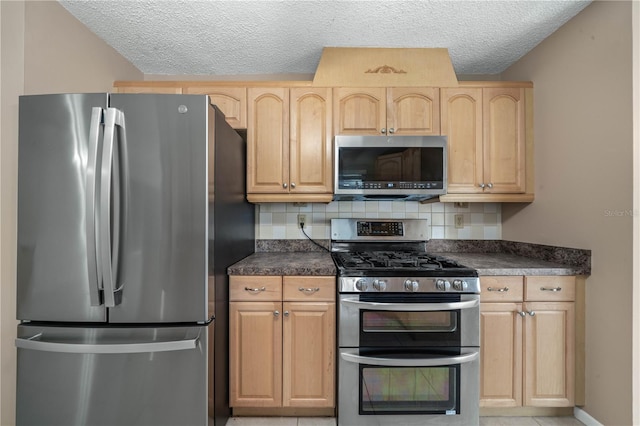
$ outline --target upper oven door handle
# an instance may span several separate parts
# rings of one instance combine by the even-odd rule
[[[444,311],[475,308],[479,306],[479,298],[475,298],[472,300],[457,302],[429,303],[387,303],[363,301],[357,299],[345,298],[340,302],[356,307],[358,309],[362,309],[388,311]]]
[[[462,364],[474,361],[479,358],[479,351],[473,350],[458,355],[450,356],[446,356],[435,358],[418,358],[414,359],[408,358],[388,358],[361,356],[357,354],[358,349],[341,349],[340,354],[342,359],[348,362],[359,364],[363,364],[379,366],[402,367],[430,367]]]

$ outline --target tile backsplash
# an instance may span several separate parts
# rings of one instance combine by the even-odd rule
[[[452,203],[432,203],[422,204],[418,202],[394,201],[338,201],[327,204],[319,203],[268,203],[256,205],[256,240],[281,239],[306,239],[298,226],[297,216],[300,212],[306,215],[305,231],[312,239],[330,239],[330,219],[335,218],[413,218],[428,219],[431,227],[431,239],[501,239],[501,203],[466,203],[462,206]],[[455,227],[455,214],[463,214],[463,225],[460,229]]]

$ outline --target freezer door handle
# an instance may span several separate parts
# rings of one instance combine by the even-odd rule
[[[113,307],[120,303],[122,286],[117,286],[120,239],[123,223],[121,223],[121,207],[126,208],[126,202],[121,206],[121,201],[126,199],[126,194],[121,193],[123,188],[122,183],[126,183],[126,176],[121,176],[126,168],[126,147],[126,138],[124,113],[116,108],[108,108],[105,114],[105,126],[101,169],[99,234],[100,238],[100,248],[105,307]],[[116,143],[116,126],[119,130],[118,135],[120,144]]]
[[[88,275],[90,302],[92,306],[98,306],[102,304],[100,288],[101,269],[100,258],[98,254],[100,250],[98,243],[96,225],[96,199],[99,195],[96,191],[96,182],[99,165],[98,162],[98,157],[100,146],[99,136],[101,127],[103,123],[103,109],[99,107],[93,107],[92,111],[88,145],[89,149],[86,172],[86,184],[85,203],[86,226],[85,231]]]
[[[28,338],[16,338],[15,343],[17,348],[39,351],[50,352],[68,353],[89,354],[111,354],[142,353],[161,352],[197,349],[200,337],[180,340],[158,342],[136,343],[110,343],[106,344],[68,343],[40,340],[43,334],[41,333]]]

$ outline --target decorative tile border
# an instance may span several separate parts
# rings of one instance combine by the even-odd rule
[[[470,239],[489,240],[500,239],[502,235],[501,222],[501,205],[497,203],[467,203],[465,207],[458,207],[452,203],[436,203],[422,204],[418,202],[392,201],[341,201],[327,204],[315,203],[268,203],[256,205],[256,240],[282,239],[293,240],[306,238],[299,228],[297,222],[297,214],[304,213],[307,217],[305,232],[315,240],[330,239],[330,219],[335,218],[369,218],[428,219],[431,226],[431,239]],[[455,228],[454,223],[455,214],[463,214],[463,228]]]

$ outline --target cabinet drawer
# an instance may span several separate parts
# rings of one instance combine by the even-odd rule
[[[575,301],[575,276],[527,276],[525,279],[525,300],[530,301]]]
[[[284,301],[335,301],[336,285],[336,278],[332,276],[284,276]]]
[[[519,302],[523,301],[523,276],[480,276],[481,292],[481,302]]]
[[[230,276],[230,301],[278,301],[282,300],[282,276]]]

